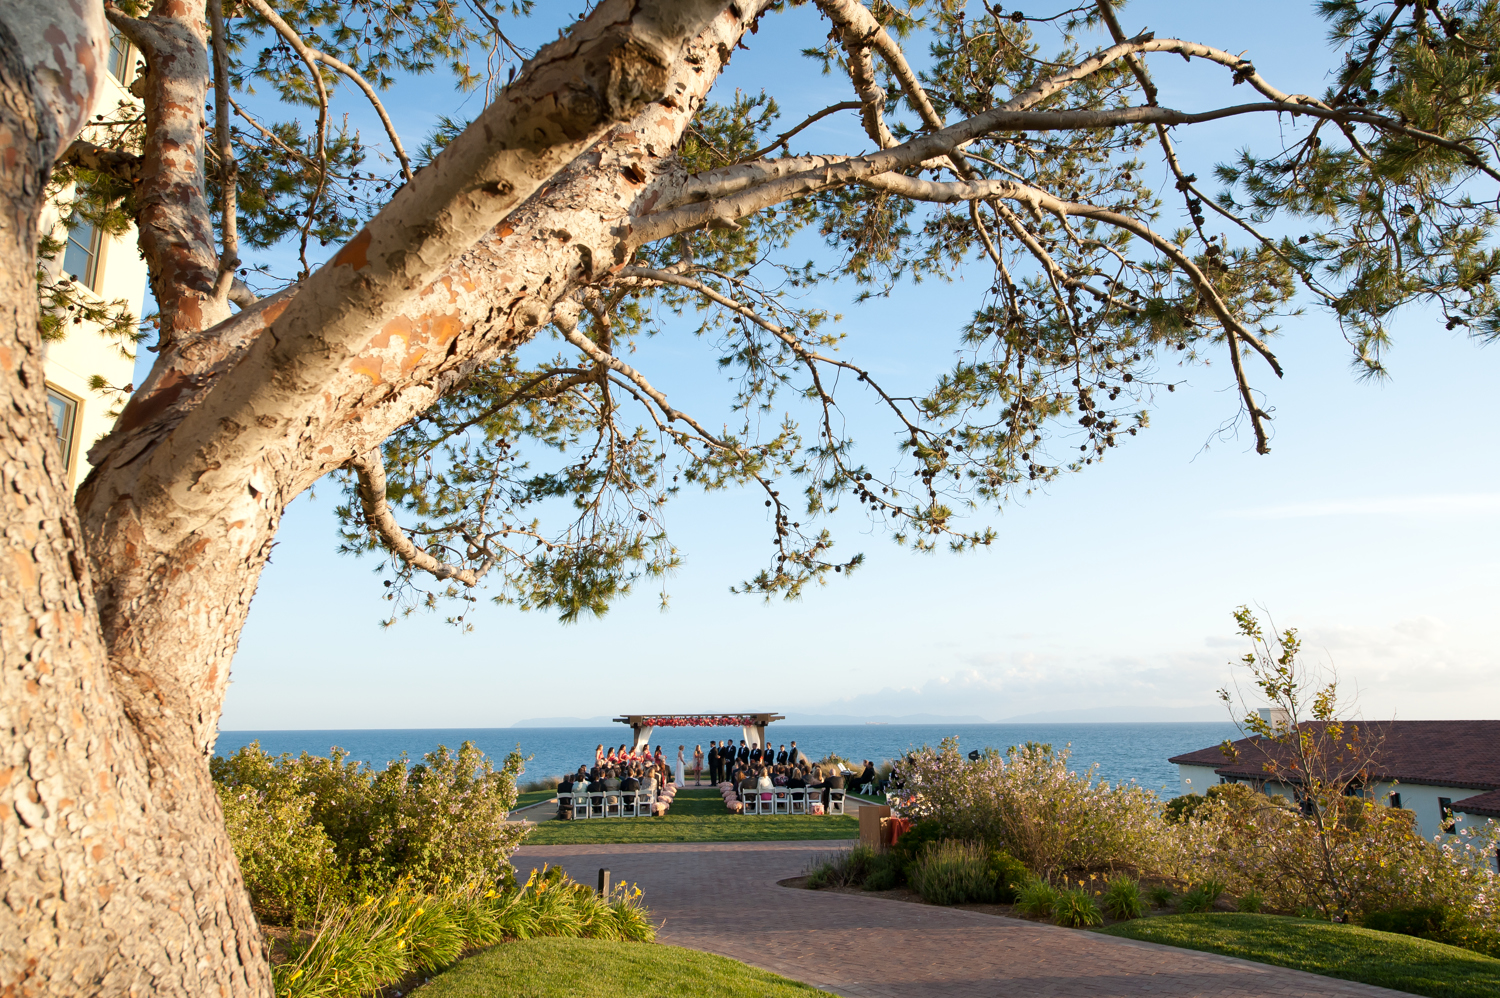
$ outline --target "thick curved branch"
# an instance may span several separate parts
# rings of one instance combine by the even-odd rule
[[[414,544],[396,519],[388,504],[386,496],[387,485],[385,468],[380,449],[376,447],[348,463],[358,476],[358,494],[365,522],[391,553],[409,564],[442,580],[453,580],[470,587],[477,585],[489,565],[479,570],[460,568],[446,563]]]
[[[80,167],[130,183],[138,183],[142,168],[142,158],[138,155],[122,150],[105,148],[82,139],[75,139],[67,148],[58,161],[62,165]]]
[[[846,38],[853,36],[864,50],[878,53],[902,87],[928,129],[935,130],[943,128],[944,122],[932,104],[899,46],[865,6],[852,0],[817,0],[817,5],[840,29]]]

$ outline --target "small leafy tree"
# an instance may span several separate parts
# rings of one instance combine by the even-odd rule
[[[1232,874],[1239,889],[1262,892],[1271,906],[1286,910],[1312,907],[1331,919],[1348,920],[1367,912],[1404,904],[1429,903],[1459,908],[1467,919],[1493,920],[1495,879],[1482,855],[1490,850],[1484,837],[1441,845],[1423,840],[1409,811],[1381,806],[1373,794],[1380,773],[1381,726],[1348,719],[1341,704],[1336,672],[1310,667],[1301,657],[1302,645],[1296,629],[1263,629],[1255,614],[1243,606],[1235,611],[1236,628],[1252,645],[1241,661],[1267,710],[1251,709],[1244,698],[1224,689],[1218,693],[1227,705],[1243,707],[1239,723],[1252,740],[1248,743],[1226,741],[1221,749],[1230,761],[1258,763],[1265,780],[1289,787],[1291,797],[1259,793],[1247,786],[1220,786],[1184,816],[1187,865]]]

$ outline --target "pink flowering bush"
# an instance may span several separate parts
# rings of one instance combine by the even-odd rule
[[[936,749],[925,748],[902,764],[902,786],[891,795],[893,814],[914,819],[936,818],[958,839],[981,839],[1003,848],[1038,874],[1049,875],[1065,869],[1157,868],[1167,852],[1168,829],[1156,796],[1134,784],[1110,784],[1096,779],[1095,767],[1079,774],[1068,768],[1069,751],[1033,744],[1011,748],[1004,756],[992,750],[973,761],[960,754],[956,738],[949,738]]]

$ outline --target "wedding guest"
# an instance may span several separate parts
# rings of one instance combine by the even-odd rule
[[[618,775],[618,771],[613,768],[607,771],[603,784],[606,791],[616,791],[620,789],[621,782]]]
[[[876,781],[876,771],[872,760],[864,760],[864,771],[853,781],[853,786],[857,789],[865,787],[868,784],[871,790],[875,789],[873,785]]]
[[[633,771],[627,771],[621,780],[619,789],[623,792],[633,792],[640,790],[640,781]]]
[[[705,758],[705,754],[701,744],[696,744],[693,755],[693,769],[695,781],[694,786],[700,786],[702,774]]]
[[[643,771],[639,781],[639,788],[640,792],[654,794],[657,788],[657,783],[652,774],[651,770],[647,769]]]
[[[844,777],[837,770],[833,771],[822,779],[821,785],[823,789],[822,802],[826,813],[829,806],[831,797],[829,790],[834,789],[844,789]]]
[[[786,786],[790,789],[801,789],[806,787],[807,783],[804,777],[803,770],[799,767],[794,767],[791,771],[791,773],[787,780]]]
[[[777,766],[771,781],[776,787],[783,788],[789,786],[789,781],[784,766]]]
[[[756,785],[756,789],[763,792],[768,792],[774,789],[774,785],[767,770],[762,766],[757,772]]]
[[[776,763],[781,766],[787,765],[789,758],[787,747],[783,742],[779,747],[776,757]]]

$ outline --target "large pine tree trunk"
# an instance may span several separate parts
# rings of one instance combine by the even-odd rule
[[[114,691],[80,524],[69,493],[43,387],[42,346],[38,333],[35,266],[39,217],[63,122],[47,108],[51,93],[22,60],[24,41],[0,18],[0,407],[0,740],[0,994],[266,995],[270,991],[268,970],[201,753],[182,743],[147,748]]]
[[[626,218],[674,182],[667,157],[720,68],[767,0],[612,0],[540,54],[475,139],[429,170],[328,266],[295,289],[193,335],[192,308],[162,308],[177,317],[156,364],[112,434],[89,455],[96,469],[71,503],[43,391],[35,283],[36,229],[46,179],[58,150],[86,120],[102,65],[104,27],[94,4],[0,0],[0,403],[7,407],[0,433],[0,930],[0,994],[268,996],[271,979],[207,769],[233,653],[284,507],[320,476],[366,451],[472,373],[535,335],[564,294],[626,262],[634,248]],[[144,47],[189,43],[203,0],[162,0],[146,23],[128,25]],[[174,276],[193,268],[153,260],[153,288],[159,300],[198,292]],[[197,217],[196,201],[166,194],[151,224],[170,228],[172,204]],[[60,46],[48,32],[71,16],[77,37]],[[45,38],[60,72],[39,72],[36,58]],[[27,41],[4,36],[16,24],[39,29]],[[413,239],[425,240],[426,255],[406,252]],[[163,127],[157,140],[183,141]]]

